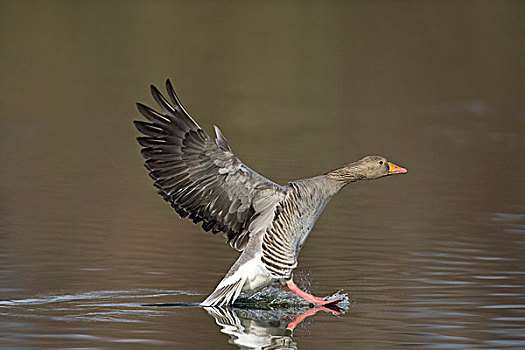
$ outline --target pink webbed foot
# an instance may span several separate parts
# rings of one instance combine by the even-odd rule
[[[293,281],[294,280],[289,280],[286,284],[286,285],[289,290],[303,299],[308,302],[317,305],[326,305],[335,304],[343,300],[342,298],[330,299],[323,298],[319,297],[317,297],[306,292],[301,290]]]

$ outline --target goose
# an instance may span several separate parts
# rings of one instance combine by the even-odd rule
[[[218,127],[214,125],[215,141],[210,137],[185,110],[168,79],[166,83],[166,90],[171,102],[167,100],[155,86],[151,85],[151,94],[160,108],[160,112],[140,103],[136,104],[139,112],[148,120],[134,121],[134,125],[143,136],[137,138],[146,167],[159,193],[180,216],[202,224],[202,228],[215,234],[221,232],[231,247],[242,253],[211,294],[202,302],[201,306],[220,306],[233,304],[242,292],[256,291],[276,281],[309,303],[320,305],[335,304],[343,299],[316,297],[300,289],[294,282],[292,273],[298,263],[298,255],[316,221],[330,199],[348,184],[360,180],[376,179],[389,175],[408,173],[406,169],[394,164],[381,156],[367,156],[357,161],[315,177],[293,181],[284,186],[279,185],[255,172],[237,158]]]

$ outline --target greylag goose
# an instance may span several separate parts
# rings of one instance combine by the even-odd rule
[[[307,237],[328,201],[346,185],[357,180],[376,179],[387,175],[407,173],[407,170],[394,164],[379,156],[369,156],[316,177],[289,182],[286,186],[278,185],[250,169],[236,157],[219,129],[215,126],[215,141],[196,123],[183,107],[173,89],[171,82],[166,80],[166,89],[171,103],[153,85],[150,92],[162,111],[158,112],[143,104],[137,103],[138,111],[150,122],[134,121],[136,127],[144,136],[136,138],[142,147],[141,153],[146,160],[145,165],[159,193],[182,218],[188,217],[195,223],[202,223],[202,229],[216,233],[222,232],[229,244],[242,253],[216,288],[200,305],[207,306],[232,305],[242,291],[256,291],[277,280],[286,285],[288,289],[308,302],[319,305],[335,303],[341,300],[316,297],[299,289],[292,279],[292,272],[297,265],[298,255]]]

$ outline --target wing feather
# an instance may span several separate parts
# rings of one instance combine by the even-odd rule
[[[134,121],[137,130],[146,136],[137,137],[138,143],[143,147],[141,152],[146,160],[145,165],[160,195],[167,201],[182,218],[187,217],[197,223],[202,222],[202,228],[206,231],[223,232],[231,246],[239,250],[244,249],[251,233],[257,228],[254,220],[264,214],[268,215],[285,195],[286,190],[250,169],[235,156],[218,127],[214,126],[216,137],[215,141],[198,125],[184,109],[173,89],[169,79],[166,83],[167,94],[171,102],[166,99],[155,86],[151,86],[151,93],[161,110],[159,112],[141,103],[137,103],[138,110],[148,121]]]

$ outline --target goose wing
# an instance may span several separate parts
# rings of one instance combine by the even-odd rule
[[[187,217],[197,223],[202,222],[202,226],[205,231],[222,232],[231,246],[238,250],[243,250],[251,233],[255,231],[258,217],[270,215],[280,199],[284,197],[285,189],[253,171],[240,161],[231,150],[219,129],[215,127],[216,137],[215,141],[195,122],[185,110],[177,97],[169,80],[166,81],[166,89],[171,103],[152,85],[151,92],[162,112],[158,112],[138,102],[138,110],[150,122],[134,121],[136,127],[144,136],[136,138],[143,148],[141,152],[146,160],[145,165],[159,193],[174,209],[182,218]]]

